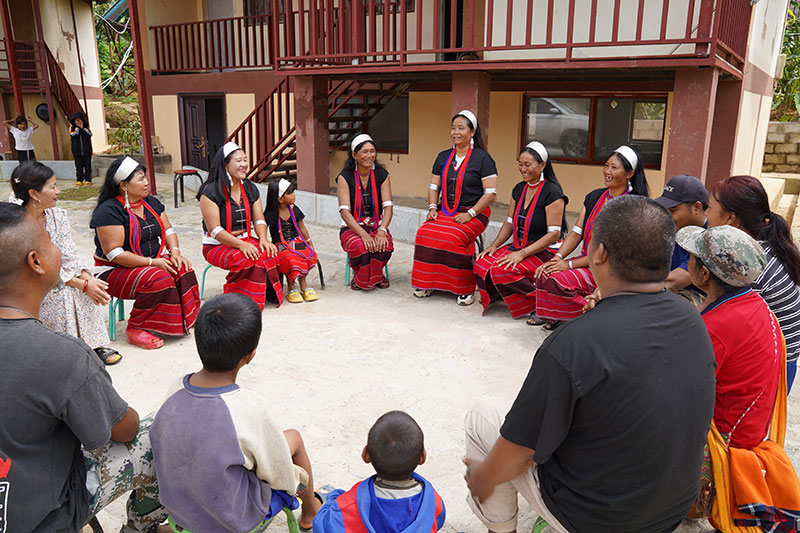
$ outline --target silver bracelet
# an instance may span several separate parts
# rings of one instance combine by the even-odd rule
[[[433,209],[437,209],[438,208],[437,204],[429,204],[428,208],[429,210]]]
[[[175,250],[181,251],[180,250],[180,248],[176,246],[171,248],[170,247],[170,252],[174,251]]]
[[[469,213],[474,219],[477,216],[476,213],[473,208],[469,208],[467,211],[467,213]]]
[[[152,258],[148,258],[149,260],[149,265],[147,266],[152,266]]]
[[[573,269],[573,260],[569,260],[568,264],[570,269]]]
[[[379,226],[378,229],[379,231],[383,231],[384,233],[388,233],[388,232],[387,228],[383,226]]]
[[[563,260],[563,256],[560,252],[556,252],[554,255],[558,257]]]

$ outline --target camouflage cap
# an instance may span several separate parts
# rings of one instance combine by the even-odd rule
[[[756,240],[743,231],[731,226],[725,225],[710,228],[706,230],[697,226],[688,226],[681,229],[677,232],[676,239],[677,244],[698,258],[714,274],[723,282],[735,287],[742,287],[752,282],[759,276],[766,266],[766,257],[761,247]]]

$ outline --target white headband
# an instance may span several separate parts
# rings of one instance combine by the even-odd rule
[[[139,163],[130,157],[129,156],[125,156],[122,161],[115,173],[113,178],[114,184],[118,185],[122,182],[126,180],[138,167]]]
[[[636,154],[633,149],[625,145],[623,145],[616,149],[615,152],[620,154],[625,157],[631,165],[634,170],[638,167],[638,158]]]
[[[225,144],[222,149],[223,153],[223,155],[226,159],[232,152],[242,149],[235,143],[230,141],[226,143]]]
[[[537,141],[532,141],[525,146],[534,151],[539,155],[543,162],[547,162],[549,157],[548,153],[544,145]]]
[[[351,151],[354,152],[359,145],[367,141],[374,143],[374,141],[370,135],[366,134],[360,134],[354,138],[351,144]]]
[[[278,184],[278,196],[279,198],[283,196],[288,188],[291,186],[291,182],[285,179],[286,178],[281,178]]]
[[[472,126],[473,130],[478,128],[478,122],[476,116],[470,111],[465,109],[456,114],[461,115],[468,119]]]

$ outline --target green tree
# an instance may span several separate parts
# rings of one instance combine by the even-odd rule
[[[131,38],[129,21],[127,15],[118,23],[111,22],[104,20],[102,16],[108,8],[108,4],[101,4],[97,3],[93,5],[100,71],[105,93],[116,98],[128,96],[136,92],[136,81],[133,54],[131,48]]]
[[[783,121],[798,120],[800,116],[800,0],[790,0],[787,16],[782,52],[786,57],[782,79],[776,81],[772,109],[772,118]]]

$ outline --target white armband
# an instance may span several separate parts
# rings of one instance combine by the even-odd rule
[[[224,228],[221,226],[217,226],[211,230],[210,234],[212,238],[216,238],[217,235],[223,231],[224,231]]]
[[[350,211],[351,210],[350,206],[346,205],[339,205],[339,211],[346,210]]]
[[[165,232],[165,237],[167,237],[176,233],[174,229],[175,228],[169,227]]]
[[[495,194],[497,193],[497,189],[495,188],[484,188],[483,190],[484,194]]]
[[[467,211],[474,219],[477,215],[473,208],[470,208]]]
[[[513,221],[512,217],[507,217],[505,221],[508,223],[513,224],[514,221]]]
[[[112,261],[121,254],[125,252],[125,250],[121,247],[116,247],[107,253],[106,256],[109,261]]]
[[[267,223],[263,220],[256,220],[254,223],[256,226],[261,225],[267,226]]]
[[[440,190],[440,186],[433,183],[429,184],[429,189],[434,191],[438,191]]]
[[[547,226],[547,232],[557,231],[560,232],[561,228],[560,226]]]
[[[580,226],[575,225],[574,227],[573,225],[572,231],[581,236],[583,235],[583,228],[578,227]]]
[[[384,233],[388,233],[388,232],[387,228],[383,226],[379,226],[378,229],[379,231],[383,231]]]
[[[394,205],[392,201],[385,201],[382,203],[382,207],[384,208],[389,207]]]

